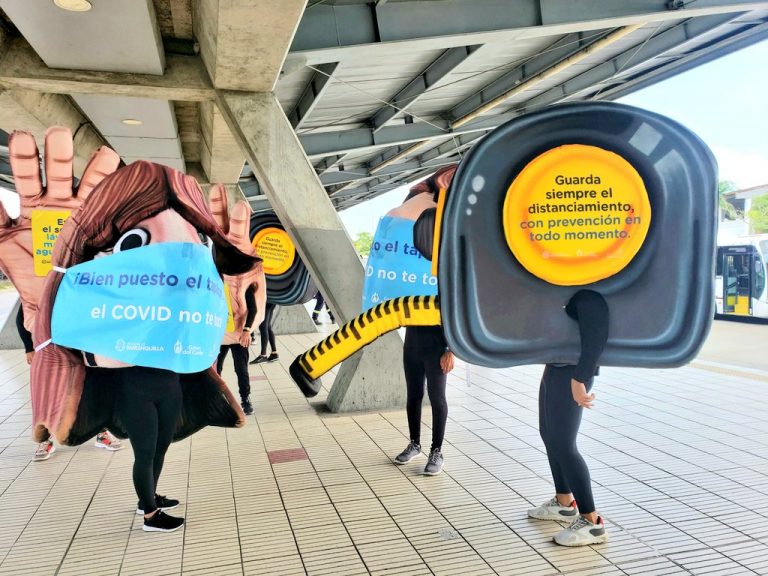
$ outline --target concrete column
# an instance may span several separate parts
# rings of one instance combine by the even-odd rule
[[[341,322],[346,322],[360,313],[364,270],[350,239],[274,94],[217,91],[217,104],[269,199],[270,203],[291,237],[317,285]],[[405,405],[405,383],[401,365],[402,341],[395,333],[382,337],[343,364],[328,396],[328,407],[334,411],[372,409]]]
[[[303,304],[290,306],[278,306],[273,314],[273,330],[276,335],[299,334],[303,334],[316,332],[317,328]]]

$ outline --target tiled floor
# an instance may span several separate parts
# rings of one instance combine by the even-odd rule
[[[312,345],[315,336],[281,337],[281,362],[251,367],[255,413],[243,430],[206,429],[169,450],[159,492],[181,498],[187,527],[173,534],[143,533],[130,478],[131,448],[111,454],[87,444],[75,449],[62,447],[48,462],[31,462],[28,370],[20,351],[0,351],[0,575],[183,575],[209,576],[394,574],[399,575],[535,575],[768,574],[768,389],[764,375],[694,368],[655,371],[604,368],[596,384],[597,408],[585,415],[580,444],[592,471],[598,506],[607,519],[612,541],[605,545],[576,549],[561,548],[550,542],[558,524],[526,519],[525,508],[551,497],[553,490],[537,427],[536,398],[541,367],[488,370],[459,364],[449,380],[449,407],[445,473],[434,478],[420,475],[425,459],[399,468],[389,461],[407,442],[404,410],[349,415],[320,414],[300,394],[285,370],[292,357]],[[230,362],[224,376],[235,383]]]

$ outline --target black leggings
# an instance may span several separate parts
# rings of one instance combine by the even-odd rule
[[[556,493],[561,494],[572,493],[581,514],[588,514],[595,511],[589,470],[577,447],[576,441],[581,421],[583,409],[572,399],[571,380],[576,366],[561,366],[546,365],[541,381],[539,399],[539,424],[541,437],[545,445],[551,471],[555,485]],[[586,388],[591,390],[591,382]]]
[[[261,346],[261,355],[266,355],[267,351],[267,342],[268,342],[272,352],[276,352],[276,346],[274,333],[272,329],[272,317],[276,305],[271,303],[267,303],[265,309],[265,314],[264,321],[259,326]]]
[[[182,393],[178,374],[165,370],[135,367],[121,369],[117,406],[118,415],[131,442],[134,454],[133,477],[134,487],[139,499],[139,507],[147,514],[157,509],[155,501],[156,488],[162,469],[165,455],[172,441],[177,421],[181,413],[182,401]]]
[[[446,395],[447,376],[440,367],[440,358],[445,350],[444,345],[438,342],[418,342],[417,337],[412,337],[413,331],[409,328],[406,335],[404,348],[403,361],[407,390],[407,402],[406,406],[410,437],[413,442],[420,444],[420,437],[421,417],[425,378],[429,397],[432,409],[432,449],[440,449],[444,439],[448,410]]]
[[[242,400],[248,399],[250,392],[250,382],[248,368],[248,357],[249,359],[248,349],[239,344],[221,345],[217,361],[217,373],[221,375],[225,358],[230,349],[232,353],[235,371],[237,376],[239,392]]]

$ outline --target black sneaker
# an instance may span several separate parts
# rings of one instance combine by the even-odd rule
[[[249,399],[244,399],[241,404],[241,406],[245,415],[249,415],[253,414],[253,408],[251,403]]]
[[[399,464],[405,464],[409,462],[415,458],[422,455],[421,448],[419,444],[411,441],[405,449],[399,454],[394,458],[394,463]]]
[[[312,318],[315,325],[321,325],[321,323],[319,320],[318,316],[317,316],[313,314],[313,316]]]
[[[278,354],[279,353],[273,352],[267,357],[266,362],[273,362],[277,361],[279,357]]]
[[[264,363],[268,361],[268,359],[266,355],[259,355],[253,360],[248,363],[251,364],[255,364]]]
[[[164,496],[155,494],[155,500],[156,506],[161,510],[169,510],[174,508],[179,505],[180,501],[175,499],[168,498]],[[140,502],[137,506],[136,515],[142,515],[145,513],[141,508]]]
[[[154,531],[161,532],[171,532],[180,528],[185,522],[184,518],[175,517],[164,513],[162,510],[158,510],[153,516],[144,519],[143,530],[150,532]]]
[[[428,460],[424,470],[424,475],[434,476],[438,474],[442,471],[444,459],[440,449],[432,449],[429,455]]]

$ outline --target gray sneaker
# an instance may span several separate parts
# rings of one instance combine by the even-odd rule
[[[442,471],[444,459],[440,449],[434,449],[429,453],[428,461],[425,467],[424,471],[424,475],[434,476],[438,474]]]
[[[402,465],[407,463],[416,458],[422,455],[420,445],[412,441],[408,445],[405,450],[404,450],[394,458],[394,463]]]
[[[599,517],[597,523],[593,524],[583,516],[579,516],[570,526],[555,535],[553,539],[559,545],[572,547],[592,545],[607,542],[609,538],[604,525],[603,519]]]
[[[529,517],[542,520],[552,520],[564,522],[572,522],[578,515],[578,509],[574,500],[569,506],[562,506],[558,501],[556,497],[554,497],[540,506],[535,508],[529,509],[527,513]]]

